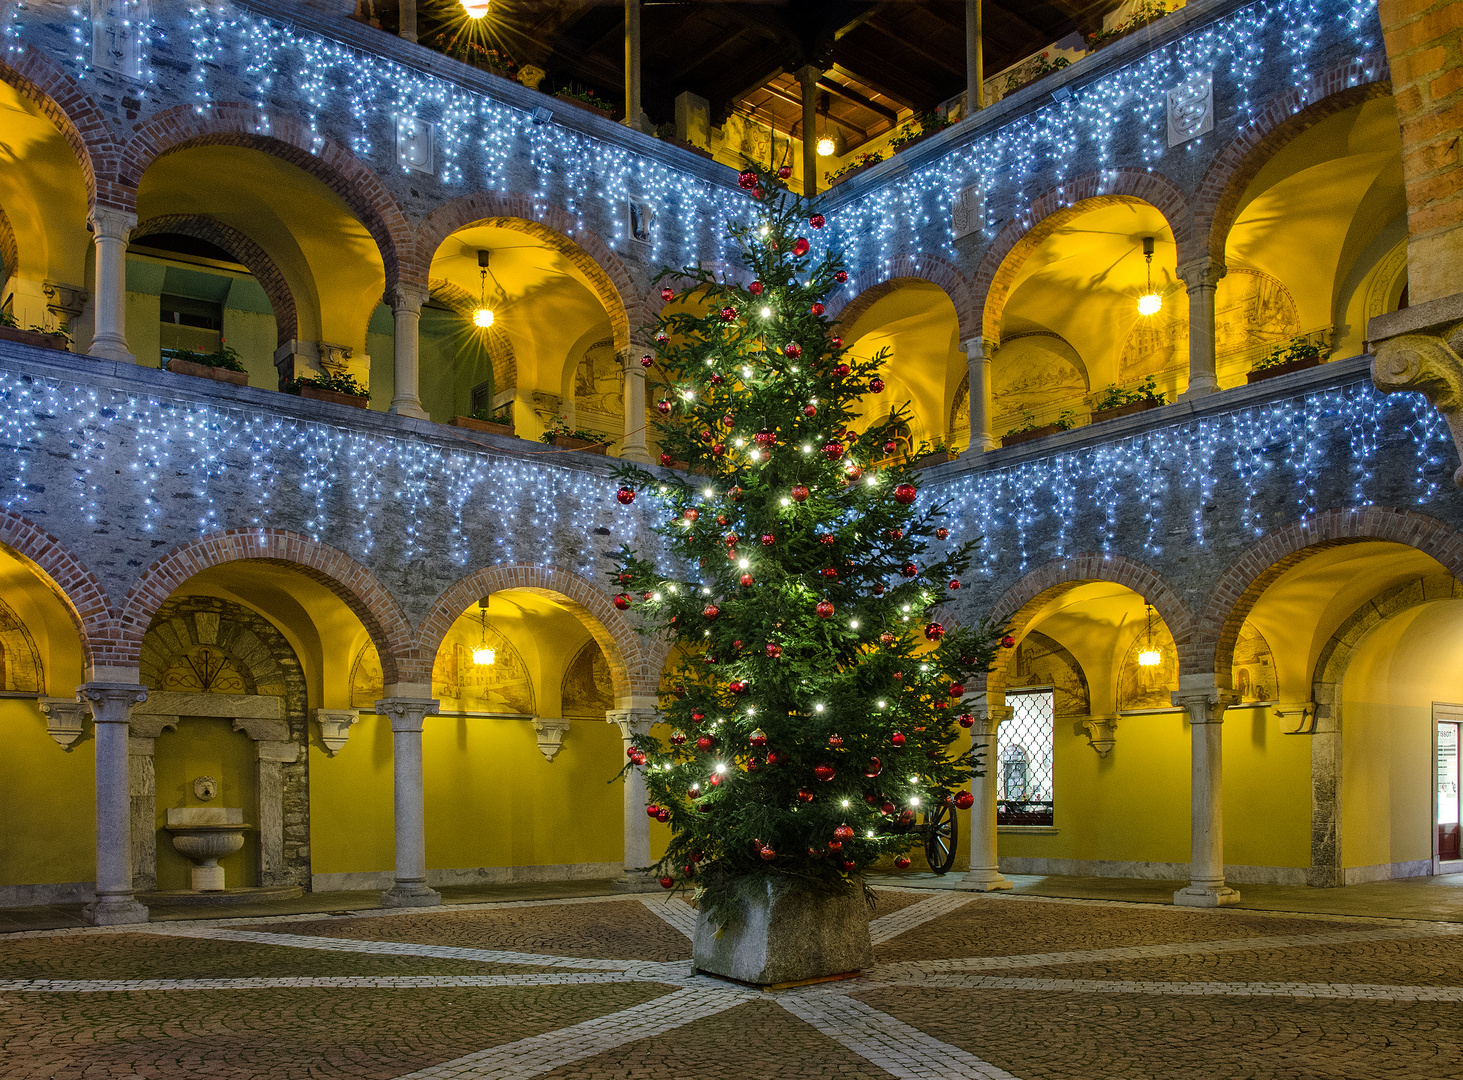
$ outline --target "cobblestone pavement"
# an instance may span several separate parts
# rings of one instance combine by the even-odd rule
[[[63,1080],[141,1077],[416,1080],[653,1080],[685,1076],[783,1080],[826,1077],[985,1080],[1336,1080],[1373,1077],[1434,1078],[1463,1075],[1463,926],[1448,923],[1169,908],[1098,901],[880,891],[870,924],[878,963],[861,979],[766,994],[694,974],[688,961],[695,908],[666,895],[504,903],[434,910],[203,921],[0,936],[0,1078]]]

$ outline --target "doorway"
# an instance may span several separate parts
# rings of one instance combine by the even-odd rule
[[[1463,851],[1460,846],[1463,835],[1460,831],[1460,820],[1463,816],[1463,797],[1460,793],[1460,747],[1463,743],[1463,706],[1434,704],[1434,874],[1463,873]]]

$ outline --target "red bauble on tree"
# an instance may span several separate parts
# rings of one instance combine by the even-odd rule
[[[675,294],[674,290],[669,287],[663,287],[660,292],[660,295],[663,302],[669,302],[674,298]]]
[[[631,489],[623,487],[617,491],[617,501],[623,505],[628,505],[632,504],[637,494]]]
[[[1000,639],[1000,647],[1007,649],[1014,648],[1017,639],[1010,635],[1006,635]]]
[[[937,622],[931,622],[926,625],[924,631],[925,637],[932,642],[938,642],[945,634],[945,629],[943,625]]]
[[[753,296],[760,296],[764,291],[764,286],[762,282],[758,280],[753,280],[748,286],[749,293]]]
[[[944,540],[948,538],[949,534],[948,528],[942,526],[937,528],[935,534],[937,539]]]
[[[917,490],[912,484],[898,484],[894,490],[894,499],[901,504],[908,505],[914,502],[917,496]]]
[[[654,361],[652,355],[646,354],[640,358],[640,364],[643,368],[648,369],[653,365]]]
[[[819,618],[826,619],[831,618],[835,611],[834,605],[830,601],[822,600],[816,606],[815,611]]]
[[[973,795],[968,791],[962,791],[953,796],[953,803],[958,809],[967,810],[971,808],[975,801]]]
[[[807,254],[810,249],[810,245],[807,239],[799,236],[794,242],[792,250],[793,255],[800,258]]]
[[[741,172],[738,177],[738,181],[739,185],[742,189],[750,191],[757,187],[759,183],[757,174],[753,171],[749,169]]]
[[[836,769],[830,764],[823,763],[814,767],[813,772],[816,779],[823,782],[830,782],[836,777]]]
[[[885,383],[882,379],[875,377],[870,380],[868,386],[869,391],[876,394],[884,392],[885,387]]]
[[[790,497],[794,502],[801,503],[807,500],[810,494],[809,490],[806,486],[800,485],[794,485],[790,490]]]
[[[616,595],[613,602],[616,608],[620,610],[627,610],[631,605],[631,598],[628,594],[623,593]]]
[[[819,213],[815,213],[809,217],[809,223],[813,229],[820,229],[824,227],[826,220],[823,214]]]
[[[795,342],[790,342],[785,345],[783,350],[784,354],[791,358],[795,359],[801,356],[802,351],[800,346]]]
[[[783,165],[778,170],[778,178],[786,180],[792,176],[792,168],[788,165]]]
[[[841,285],[847,282],[849,276],[846,271],[840,269],[834,273],[834,280]]]
[[[719,312],[719,316],[723,322],[729,323],[735,320],[737,316],[737,309],[729,305],[722,307]]]
[[[815,316],[822,316],[826,310],[824,305],[820,302],[815,302],[810,307],[810,312]]]

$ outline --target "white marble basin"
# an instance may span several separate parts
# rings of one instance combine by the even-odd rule
[[[167,810],[165,827],[177,851],[194,863],[191,873],[192,888],[196,891],[223,891],[225,887],[225,872],[217,860],[241,849],[244,842],[244,832],[253,827],[244,823],[241,808],[196,807]]]

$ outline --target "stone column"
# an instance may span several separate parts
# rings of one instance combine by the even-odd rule
[[[637,130],[641,129],[641,0],[625,0],[625,114],[622,123]]]
[[[997,758],[997,735],[999,724],[1011,715],[1009,707],[989,704],[986,700],[965,703],[966,710],[975,716],[975,723],[971,729],[971,751],[983,751],[983,775],[971,778],[971,790],[974,800],[970,813],[970,868],[961,880],[961,888],[977,891],[993,891],[1011,889],[1014,885],[999,872],[997,853],[997,801],[999,790],[999,762]]]
[[[125,333],[125,265],[127,241],[131,231],[137,224],[136,213],[99,207],[92,211],[90,221],[94,234],[95,256],[94,300],[95,324],[89,355],[118,362],[136,363],[136,356],[129,351]]]
[[[1215,308],[1217,284],[1228,273],[1224,264],[1205,258],[1178,268],[1178,276],[1186,283],[1189,302],[1189,336],[1190,370],[1187,388],[1182,398],[1187,399],[1208,395],[1220,389],[1217,379]]]
[[[638,361],[644,351],[632,344],[617,351],[624,373],[623,407],[624,411],[624,433],[620,455],[623,459],[641,463],[650,463],[652,459],[647,446],[646,392],[645,371]]]
[[[400,0],[400,26],[399,35],[402,39],[413,42],[418,41],[416,0]]]
[[[983,47],[982,0],[966,0],[966,48],[967,70],[966,116],[970,117],[984,107],[983,94]]]
[[[991,380],[990,367],[993,356],[987,353],[987,338],[977,337],[962,343],[968,361],[969,387],[970,446],[972,452],[984,452],[997,448],[997,443],[991,431]]]
[[[823,73],[817,66],[806,65],[796,72],[801,88],[802,116],[802,140],[803,192],[806,197],[813,197],[817,194],[816,113],[817,82]]]
[[[1463,455],[1463,292],[1370,318],[1366,334],[1374,350],[1371,372],[1373,384],[1384,393],[1413,392],[1422,394],[1441,414],[1449,426],[1458,452]],[[1463,488],[1463,465],[1452,476],[1456,485]]]
[[[1175,893],[1174,903],[1181,906],[1208,907],[1226,906],[1239,902],[1240,894],[1224,884],[1222,784],[1222,725],[1226,706],[1234,700],[1232,692],[1217,687],[1214,674],[1180,676],[1180,690],[1172,694],[1172,703],[1187,709],[1192,734],[1191,787],[1191,884]]]
[[[135,900],[132,877],[129,764],[129,724],[131,709],[147,699],[147,688],[135,683],[89,682],[77,687],[77,699],[90,705],[93,717],[96,748],[96,841],[97,863],[96,899],[83,910],[83,917],[95,926],[148,922],[148,909]]]
[[[375,702],[377,711],[391,720],[393,731],[393,757],[395,832],[395,885],[382,893],[382,907],[434,906],[441,903],[440,894],[426,886],[426,869],[422,757],[422,735],[425,715],[437,714],[440,703],[437,699],[394,697]]]
[[[649,891],[658,887],[654,879],[643,868],[650,866],[649,818],[646,813],[648,798],[643,769],[632,766],[627,772],[624,789],[624,869],[621,878],[614,883],[615,890],[632,892]],[[607,721],[619,727],[625,752],[638,739],[645,737],[659,718],[657,710],[646,708],[613,709],[606,714]]]
[[[300,749],[294,742],[270,741],[256,741],[256,760],[259,854],[259,886],[273,886],[293,884],[285,865],[284,854],[285,813],[282,764],[297,762]]]
[[[429,419],[419,397],[419,333],[420,311],[427,298],[427,290],[415,285],[398,283],[390,297],[394,316],[394,393],[389,409],[391,413]]]

